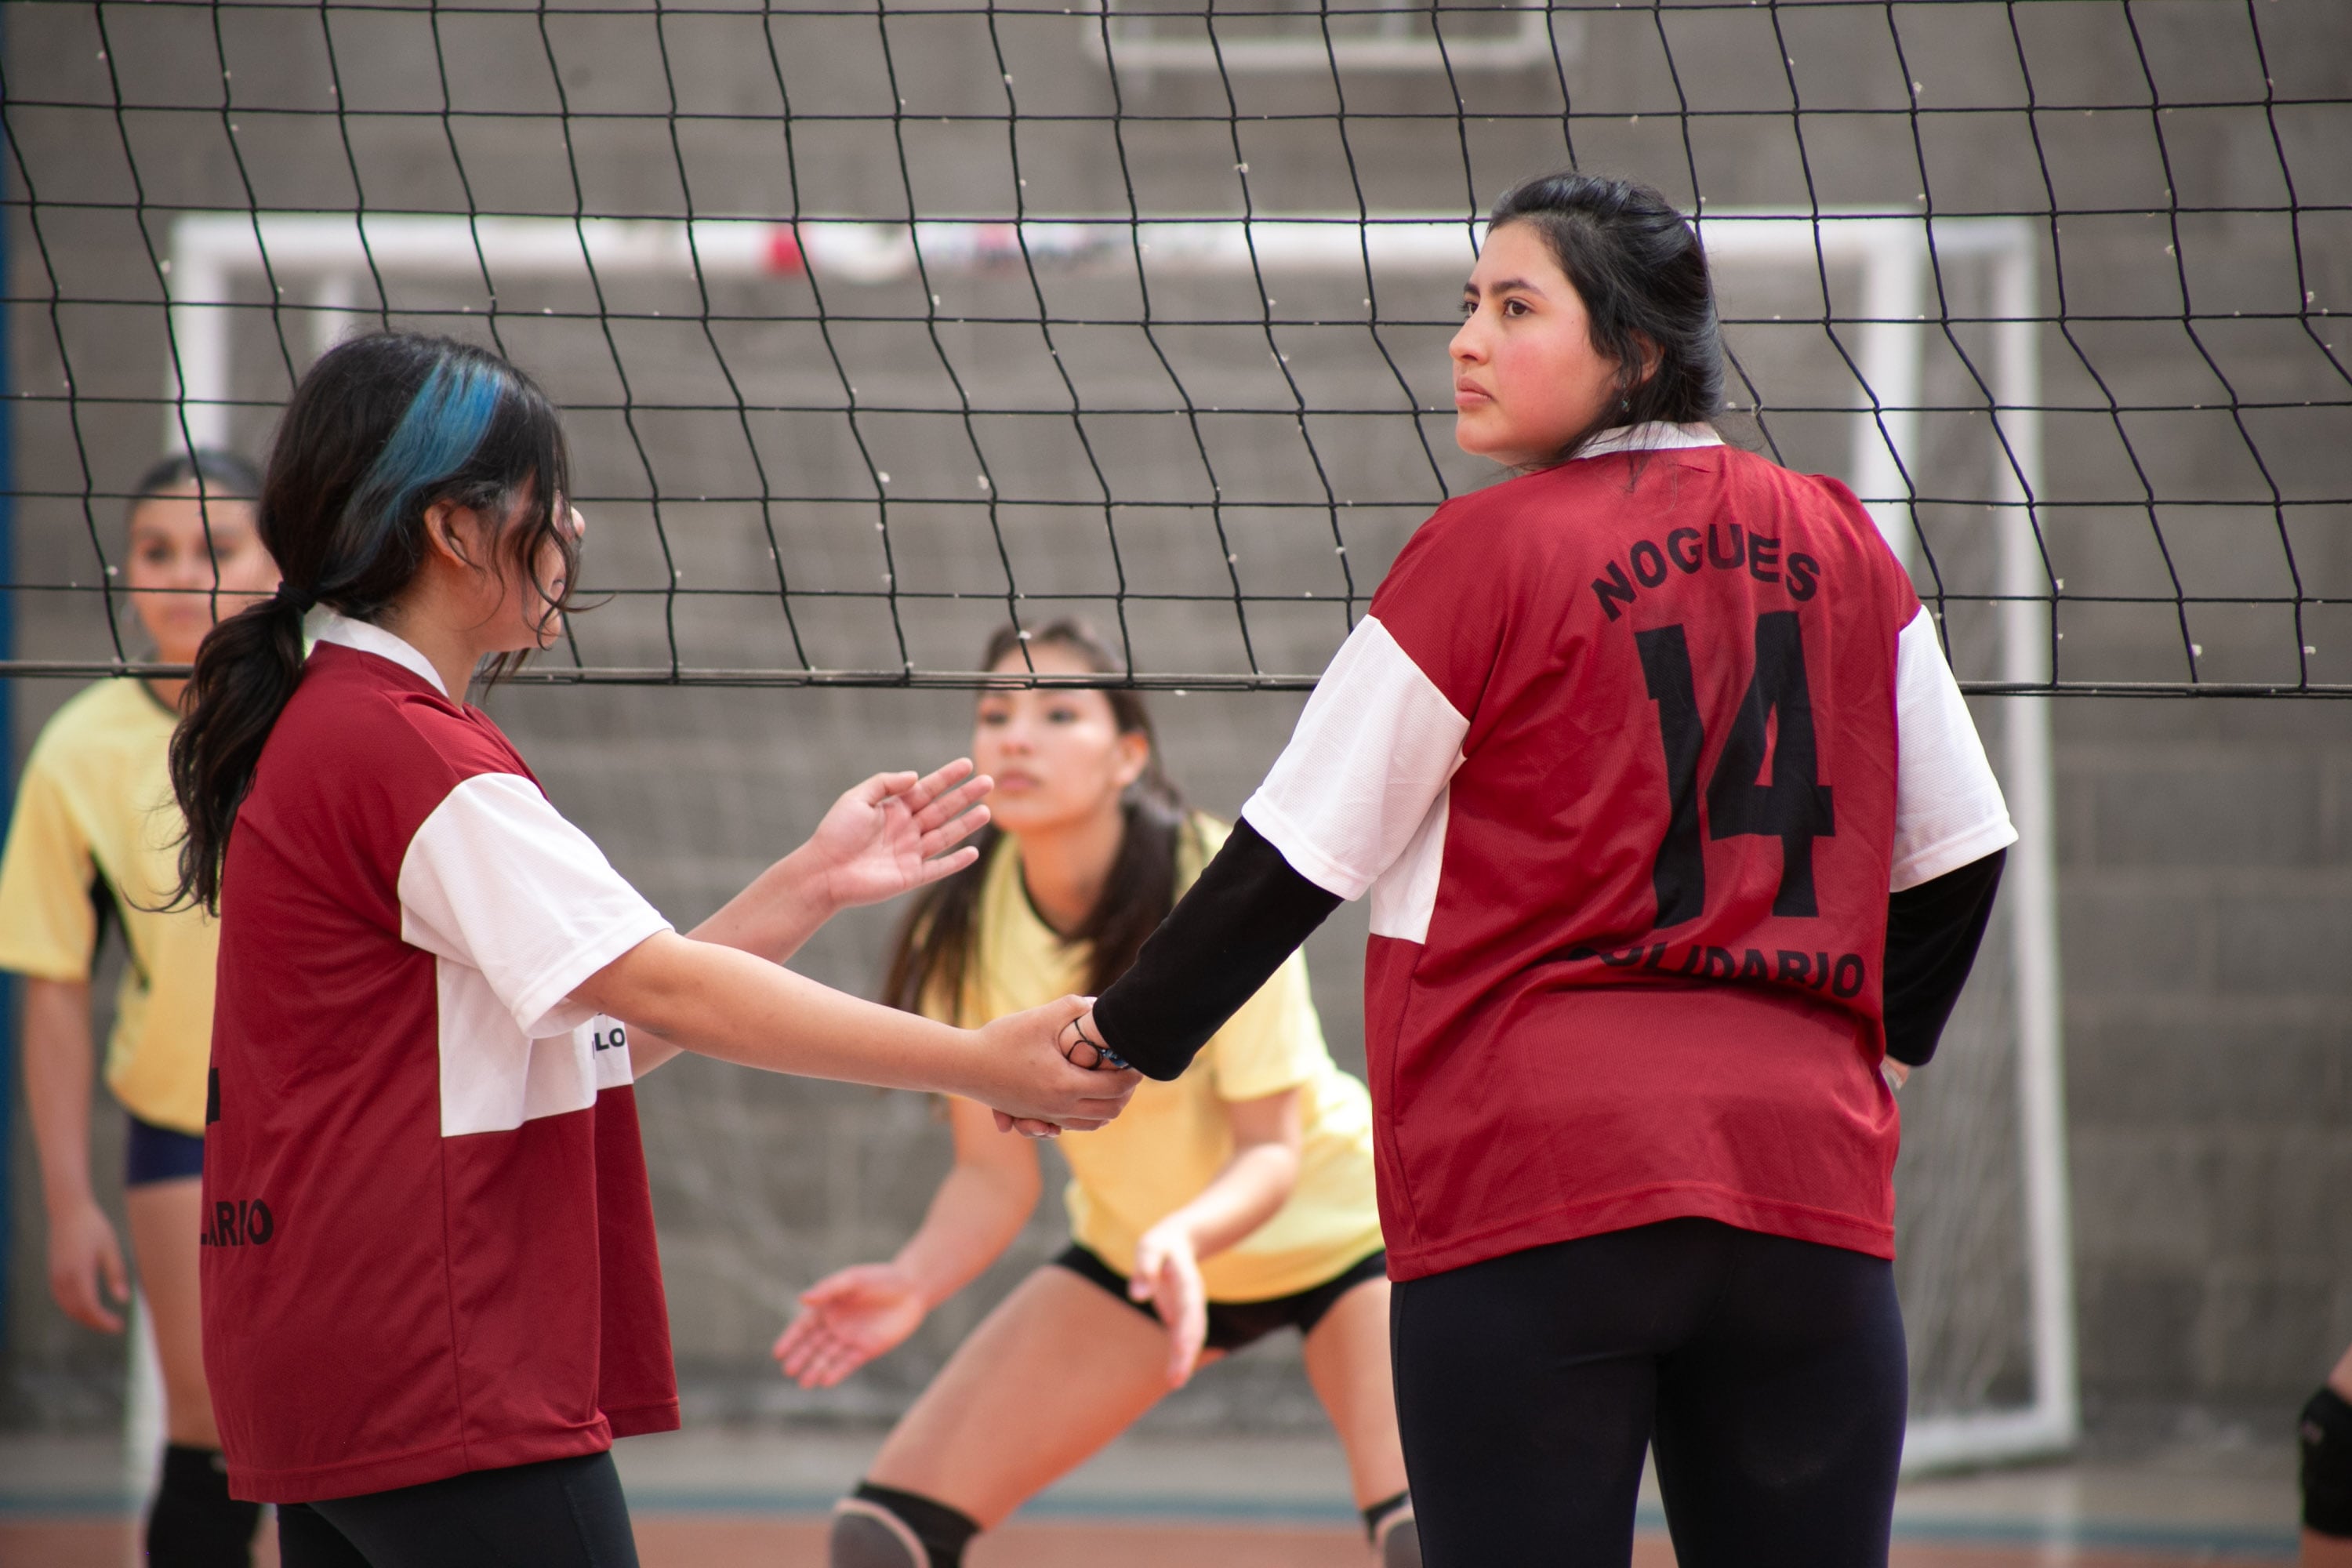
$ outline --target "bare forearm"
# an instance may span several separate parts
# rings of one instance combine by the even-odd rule
[[[676,1047],[768,1071],[957,1095],[1015,1117],[1081,1131],[1104,1125],[1119,1112],[1139,1079],[1131,1072],[1087,1070],[1068,1060],[1060,1038],[1085,1006],[1083,998],[1065,997],[967,1031],[849,996],[745,952],[664,931],[646,939],[573,989],[575,1000]]]
[[[835,910],[814,896],[811,880],[795,874],[785,885],[771,886],[771,881],[793,857],[788,857],[688,934],[694,940],[750,953],[782,965]],[[638,1079],[680,1054],[681,1047],[641,1026],[633,1032],[630,1043],[632,1075]]]
[[[45,1199],[51,1214],[89,1202],[92,1196],[90,1161],[91,1085],[95,1053],[87,983],[27,978],[24,984],[24,1071],[28,1115],[38,1156]]]
[[[728,947],[666,933],[650,939],[591,979],[577,994],[602,1011],[676,1047],[748,1066],[802,1076],[949,1093],[969,1093],[971,1050],[962,1031],[846,995],[754,956]]]
[[[842,907],[825,892],[822,875],[811,868],[812,852],[804,845],[769,867],[761,876],[690,933],[697,940],[751,952],[778,965],[784,963]]]
[[[919,1288],[927,1310],[937,1308],[986,1269],[1007,1247],[1033,1212],[1038,1187],[1034,1178],[1024,1184],[1008,1172],[958,1164],[942,1182],[919,1228],[892,1260]]]
[[[1275,1142],[1245,1146],[1195,1198],[1160,1223],[1181,1225],[1192,1237],[1195,1256],[1203,1259],[1234,1247],[1272,1218],[1288,1199],[1297,1184],[1299,1167],[1298,1151],[1286,1143]]]

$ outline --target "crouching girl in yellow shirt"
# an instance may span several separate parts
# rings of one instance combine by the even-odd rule
[[[1307,1371],[1346,1448],[1354,1490],[1383,1568],[1419,1568],[1389,1373],[1388,1307],[1365,1089],[1332,1063],[1310,997],[1303,959],[1294,956],[1172,1083],[1144,1082],[1115,1123],[1060,1141],[1075,1177],[1066,1194],[1073,1243],[1014,1290],[966,1341],[892,1433],[860,1488],[835,1510],[829,1568],[955,1568],[967,1542],[1118,1436],[1200,1365],[1286,1326],[1301,1330]],[[1225,827],[1182,807],[1160,764],[1144,701],[1133,691],[1045,688],[987,691],[977,704],[974,761],[997,782],[980,861],[924,893],[903,926],[886,987],[893,1004],[968,1027],[1072,991],[1097,994],[1119,975],[1223,840]],[[989,1109],[957,1100],[949,1107],[956,1159],[919,1231],[890,1262],[846,1268],[813,1286],[774,1349],[783,1371],[806,1386],[831,1386],[898,1343],[1003,1251],[1032,1214],[1043,1184],[1034,1145],[997,1131]],[[1009,675],[1103,676],[1120,667],[1086,627],[1065,620],[1021,639],[1007,630],[990,646],[987,668]]]

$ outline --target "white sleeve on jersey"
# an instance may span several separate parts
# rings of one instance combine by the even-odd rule
[[[2018,841],[2002,795],[1961,693],[1944,656],[1933,618],[1924,606],[1899,636],[1896,689],[1898,764],[1891,890],[1902,891],[1957,869]]]
[[[1374,933],[1418,941],[1424,938],[1443,855],[1449,779],[1463,761],[1461,748],[1469,724],[1378,620],[1368,615],[1360,622],[1315,688],[1290,742],[1241,814],[1299,875],[1344,900],[1374,890]]]
[[[398,881],[403,940],[478,974],[523,1039],[566,1035],[590,1017],[593,1009],[567,1000],[572,991],[603,967],[669,924],[611,865],[592,839],[561,815],[530,780],[512,773],[484,773],[463,780],[417,829],[404,857]]]

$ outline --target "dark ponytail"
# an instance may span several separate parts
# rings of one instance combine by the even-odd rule
[[[1121,845],[1093,910],[1065,942],[1090,946],[1087,994],[1099,994],[1133,964],[1142,946],[1174,907],[1179,837],[1186,830],[1186,809],[1180,792],[1164,770],[1150,715],[1140,693],[1131,689],[1105,688],[1119,733],[1141,735],[1150,749],[1144,772],[1125,792]],[[926,995],[943,995],[959,1009],[977,937],[975,917],[986,868],[1002,833],[991,825],[972,839],[982,853],[974,864],[919,893],[897,935],[881,999],[907,1012],[919,1010]],[[1059,619],[1028,633],[1028,647],[1056,647],[1076,655],[1095,675],[1119,676],[1124,668],[1109,648],[1081,620]],[[1008,626],[989,643],[982,668],[992,669],[1024,643],[1022,636]]]
[[[362,621],[377,618],[406,590],[425,558],[425,512],[446,500],[505,522],[499,541],[509,569],[536,585],[551,615],[560,612],[576,574],[576,544],[557,510],[569,489],[566,451],[556,408],[524,374],[489,352],[444,338],[386,331],[353,339],[329,351],[305,374],[285,410],[270,453],[257,507],[257,532],[282,573],[278,594],[216,625],[200,646],[170,752],[170,776],[186,823],[176,900],[218,910],[223,861],[235,815],[251,786],[265,742],[299,680],[305,658],[303,616],[317,603]],[[551,542],[562,553],[562,587],[552,593],[537,574],[541,550]]]
[[[1711,279],[1704,250],[1691,225],[1658,191],[1632,180],[1568,172],[1527,180],[1499,198],[1489,215],[1489,232],[1510,223],[1528,223],[1539,233],[1586,308],[1591,347],[1620,365],[1617,394],[1593,425],[1578,434],[1557,456],[1563,462],[1603,431],[1653,421],[1689,425],[1713,420],[1723,408],[1724,360]],[[1657,368],[1644,377],[1643,366],[1654,352]]]

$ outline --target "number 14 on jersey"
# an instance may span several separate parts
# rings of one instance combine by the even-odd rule
[[[1784,865],[1771,912],[1777,916],[1812,917],[1819,914],[1813,871],[1813,839],[1835,833],[1832,786],[1819,782],[1818,750],[1801,632],[1795,610],[1761,613],[1754,629],[1755,670],[1706,785],[1706,837],[1717,840],[1751,835],[1780,838]],[[1668,826],[1654,864],[1657,929],[1684,922],[1703,913],[1708,891],[1696,784],[1706,738],[1685,627],[1677,623],[1634,634],[1649,696],[1658,709],[1670,800]],[[1772,770],[1769,782],[1759,782],[1769,752]]]

